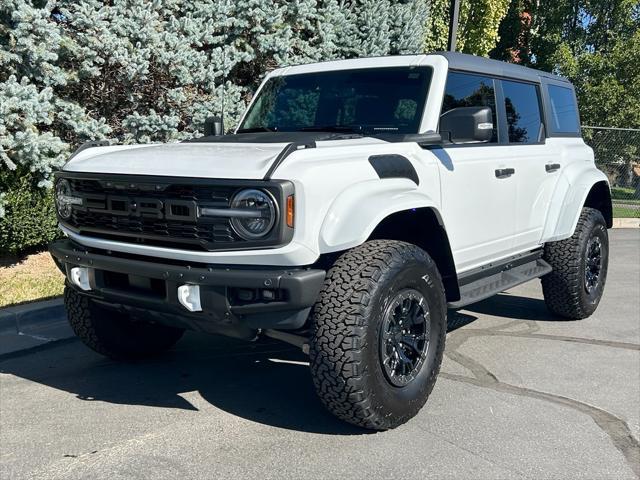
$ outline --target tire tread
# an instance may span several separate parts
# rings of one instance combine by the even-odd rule
[[[388,267],[397,259],[411,260],[416,259],[429,265],[440,288],[443,305],[445,301],[442,281],[434,262],[427,253],[415,246],[407,243],[387,240],[374,240],[350,250],[339,257],[327,274],[326,279],[313,313],[314,318],[310,353],[312,376],[316,390],[323,404],[339,418],[353,424],[370,429],[383,430],[394,427],[405,422],[415,415],[424,402],[409,409],[403,418],[393,419],[384,416],[374,408],[374,399],[366,392],[365,371],[363,356],[366,345],[367,321],[365,310],[371,299],[369,293]],[[444,337],[438,343],[436,367],[428,379],[428,395],[434,386],[444,349]]]
[[[570,238],[545,244],[544,251],[544,258],[553,268],[552,272],[544,276],[541,280],[544,298],[547,308],[554,314],[571,319],[582,319],[588,317],[593,311],[585,306],[581,293],[583,286],[583,274],[581,266],[582,254],[582,239],[590,230],[595,223],[605,224],[603,216],[599,210],[585,207],[582,211],[573,234]]]
[[[171,347],[182,337],[184,330],[177,328],[160,325],[145,324],[140,322],[129,322],[127,318],[116,312],[106,312],[100,307],[93,303],[90,298],[75,291],[72,287],[66,286],[64,292],[64,301],[70,326],[78,338],[87,346],[101,355],[117,360],[131,361],[141,359],[161,352]],[[121,337],[127,335],[127,340]],[[108,314],[108,318],[103,317]]]

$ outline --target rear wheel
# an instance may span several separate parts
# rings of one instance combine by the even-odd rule
[[[549,310],[557,315],[572,319],[582,319],[588,317],[596,310],[603,293],[607,275],[609,246],[606,223],[600,211],[592,208],[583,208],[574,233],[569,239],[545,244],[544,257],[554,270],[541,279],[545,302]]]
[[[446,328],[446,302],[441,278],[435,264],[428,254],[416,246],[396,241],[377,240],[366,243],[343,254],[329,271],[318,301],[314,308],[310,357],[312,374],[317,393],[326,407],[339,418],[356,425],[372,429],[382,430],[396,427],[416,415],[426,401],[434,386],[443,356]]]
[[[86,346],[103,355],[118,360],[136,360],[155,355],[171,347],[182,337],[185,330],[164,325],[147,323],[132,320],[126,314],[104,308],[86,296],[80,294],[72,288],[67,286],[64,292],[64,300],[70,325],[75,333]]]

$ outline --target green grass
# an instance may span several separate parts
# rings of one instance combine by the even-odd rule
[[[620,204],[615,204],[613,207],[613,214],[614,218],[640,218],[640,208],[626,208]]]
[[[627,203],[631,204],[640,205],[640,199],[636,197],[635,190],[636,189],[630,188],[616,187],[612,187],[611,190],[613,200],[618,200],[614,203]]]
[[[0,307],[58,296],[63,293],[64,283],[64,277],[55,265],[48,252],[41,252],[21,258],[13,257],[0,258]]]
[[[640,199],[636,198],[635,188],[612,187],[611,190],[613,202],[613,214],[614,218],[640,218],[640,208],[633,207],[631,206],[640,205]]]

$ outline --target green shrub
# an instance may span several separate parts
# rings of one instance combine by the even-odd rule
[[[52,190],[36,187],[37,182],[28,176],[16,180],[6,191],[4,183],[0,180],[3,192],[3,203],[6,214],[0,221],[0,255],[20,253],[38,247],[44,246],[49,242],[60,236],[57,226]]]

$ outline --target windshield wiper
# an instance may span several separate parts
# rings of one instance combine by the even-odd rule
[[[302,131],[315,132],[313,131],[322,132],[324,131],[329,132],[354,133],[363,134],[363,127],[359,125],[354,125],[350,126],[344,125],[327,125],[325,126],[315,126],[303,127],[297,130]]]
[[[277,127],[272,127],[258,126],[260,127],[256,127],[241,129],[237,130],[237,133],[246,133],[265,132],[275,132],[277,131]]]

